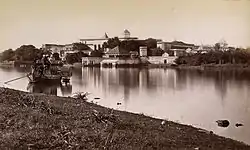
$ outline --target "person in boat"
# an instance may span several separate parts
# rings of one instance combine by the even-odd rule
[[[41,62],[39,58],[37,56],[33,61],[33,67],[36,68],[40,65]]]
[[[43,67],[49,69],[51,63],[50,62],[48,58],[48,55],[43,55],[42,61]]]

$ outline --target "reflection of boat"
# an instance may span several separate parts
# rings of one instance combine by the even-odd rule
[[[64,86],[62,84],[60,87],[61,91],[63,96],[68,96],[72,94],[72,85],[68,84]]]
[[[27,90],[32,93],[42,93],[52,95],[58,95],[58,88],[62,89],[61,90],[61,92],[63,96],[66,95],[71,95],[72,91],[72,85],[68,84],[67,85],[63,85],[60,83],[46,83],[41,82],[37,83],[29,83],[27,87]]]
[[[42,61],[38,60],[32,66],[32,71],[26,76],[28,77],[30,82],[33,83],[48,81],[53,82],[59,82],[64,81],[62,82],[68,83],[72,74],[71,69],[68,67],[64,66],[62,62],[60,61],[47,61],[49,60],[45,57]]]
[[[39,83],[33,84],[34,83],[29,83],[27,89],[29,92],[34,93],[42,93],[52,95],[57,95],[57,87],[61,85],[59,84],[48,84],[40,82]]]

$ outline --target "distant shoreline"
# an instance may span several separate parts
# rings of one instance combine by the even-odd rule
[[[250,72],[250,66],[242,64],[208,64],[204,65],[198,66],[182,65],[179,65],[173,68],[184,69],[189,69],[204,70],[249,70]]]
[[[154,68],[161,68],[180,69],[186,69],[205,70],[249,70],[250,72],[250,66],[246,64],[206,64],[197,66],[193,66],[184,64],[180,65],[168,64],[145,64],[141,63],[143,64],[119,64],[115,67],[110,65],[106,65],[102,67],[105,68],[149,68],[147,69]],[[32,64],[31,60],[26,62],[18,62],[0,63],[0,67],[5,68],[22,67],[20,68],[31,66]],[[92,68],[100,68],[101,66],[100,64],[90,65],[83,65],[80,63],[76,63],[72,64],[64,64],[71,67],[76,68],[88,67]]]
[[[149,68],[147,69],[154,68],[161,68],[178,69],[187,69],[204,70],[249,70],[250,72],[250,66],[242,64],[209,64],[198,66],[183,65],[179,65],[161,64],[144,64],[132,65],[126,64],[128,65],[119,65],[115,67],[108,66],[102,67],[105,68]],[[81,67],[100,68],[100,65],[90,65],[86,66],[83,66]],[[77,68],[79,67],[74,67]]]

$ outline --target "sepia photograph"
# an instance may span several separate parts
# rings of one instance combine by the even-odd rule
[[[0,150],[55,150],[153,150],[250,150],[250,0],[0,0]]]

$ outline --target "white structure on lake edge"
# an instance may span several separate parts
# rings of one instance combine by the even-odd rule
[[[175,64],[175,62],[174,62],[177,57],[175,56],[169,56],[169,54],[167,53],[165,53],[161,56],[149,56],[148,58],[148,62],[151,64]]]

